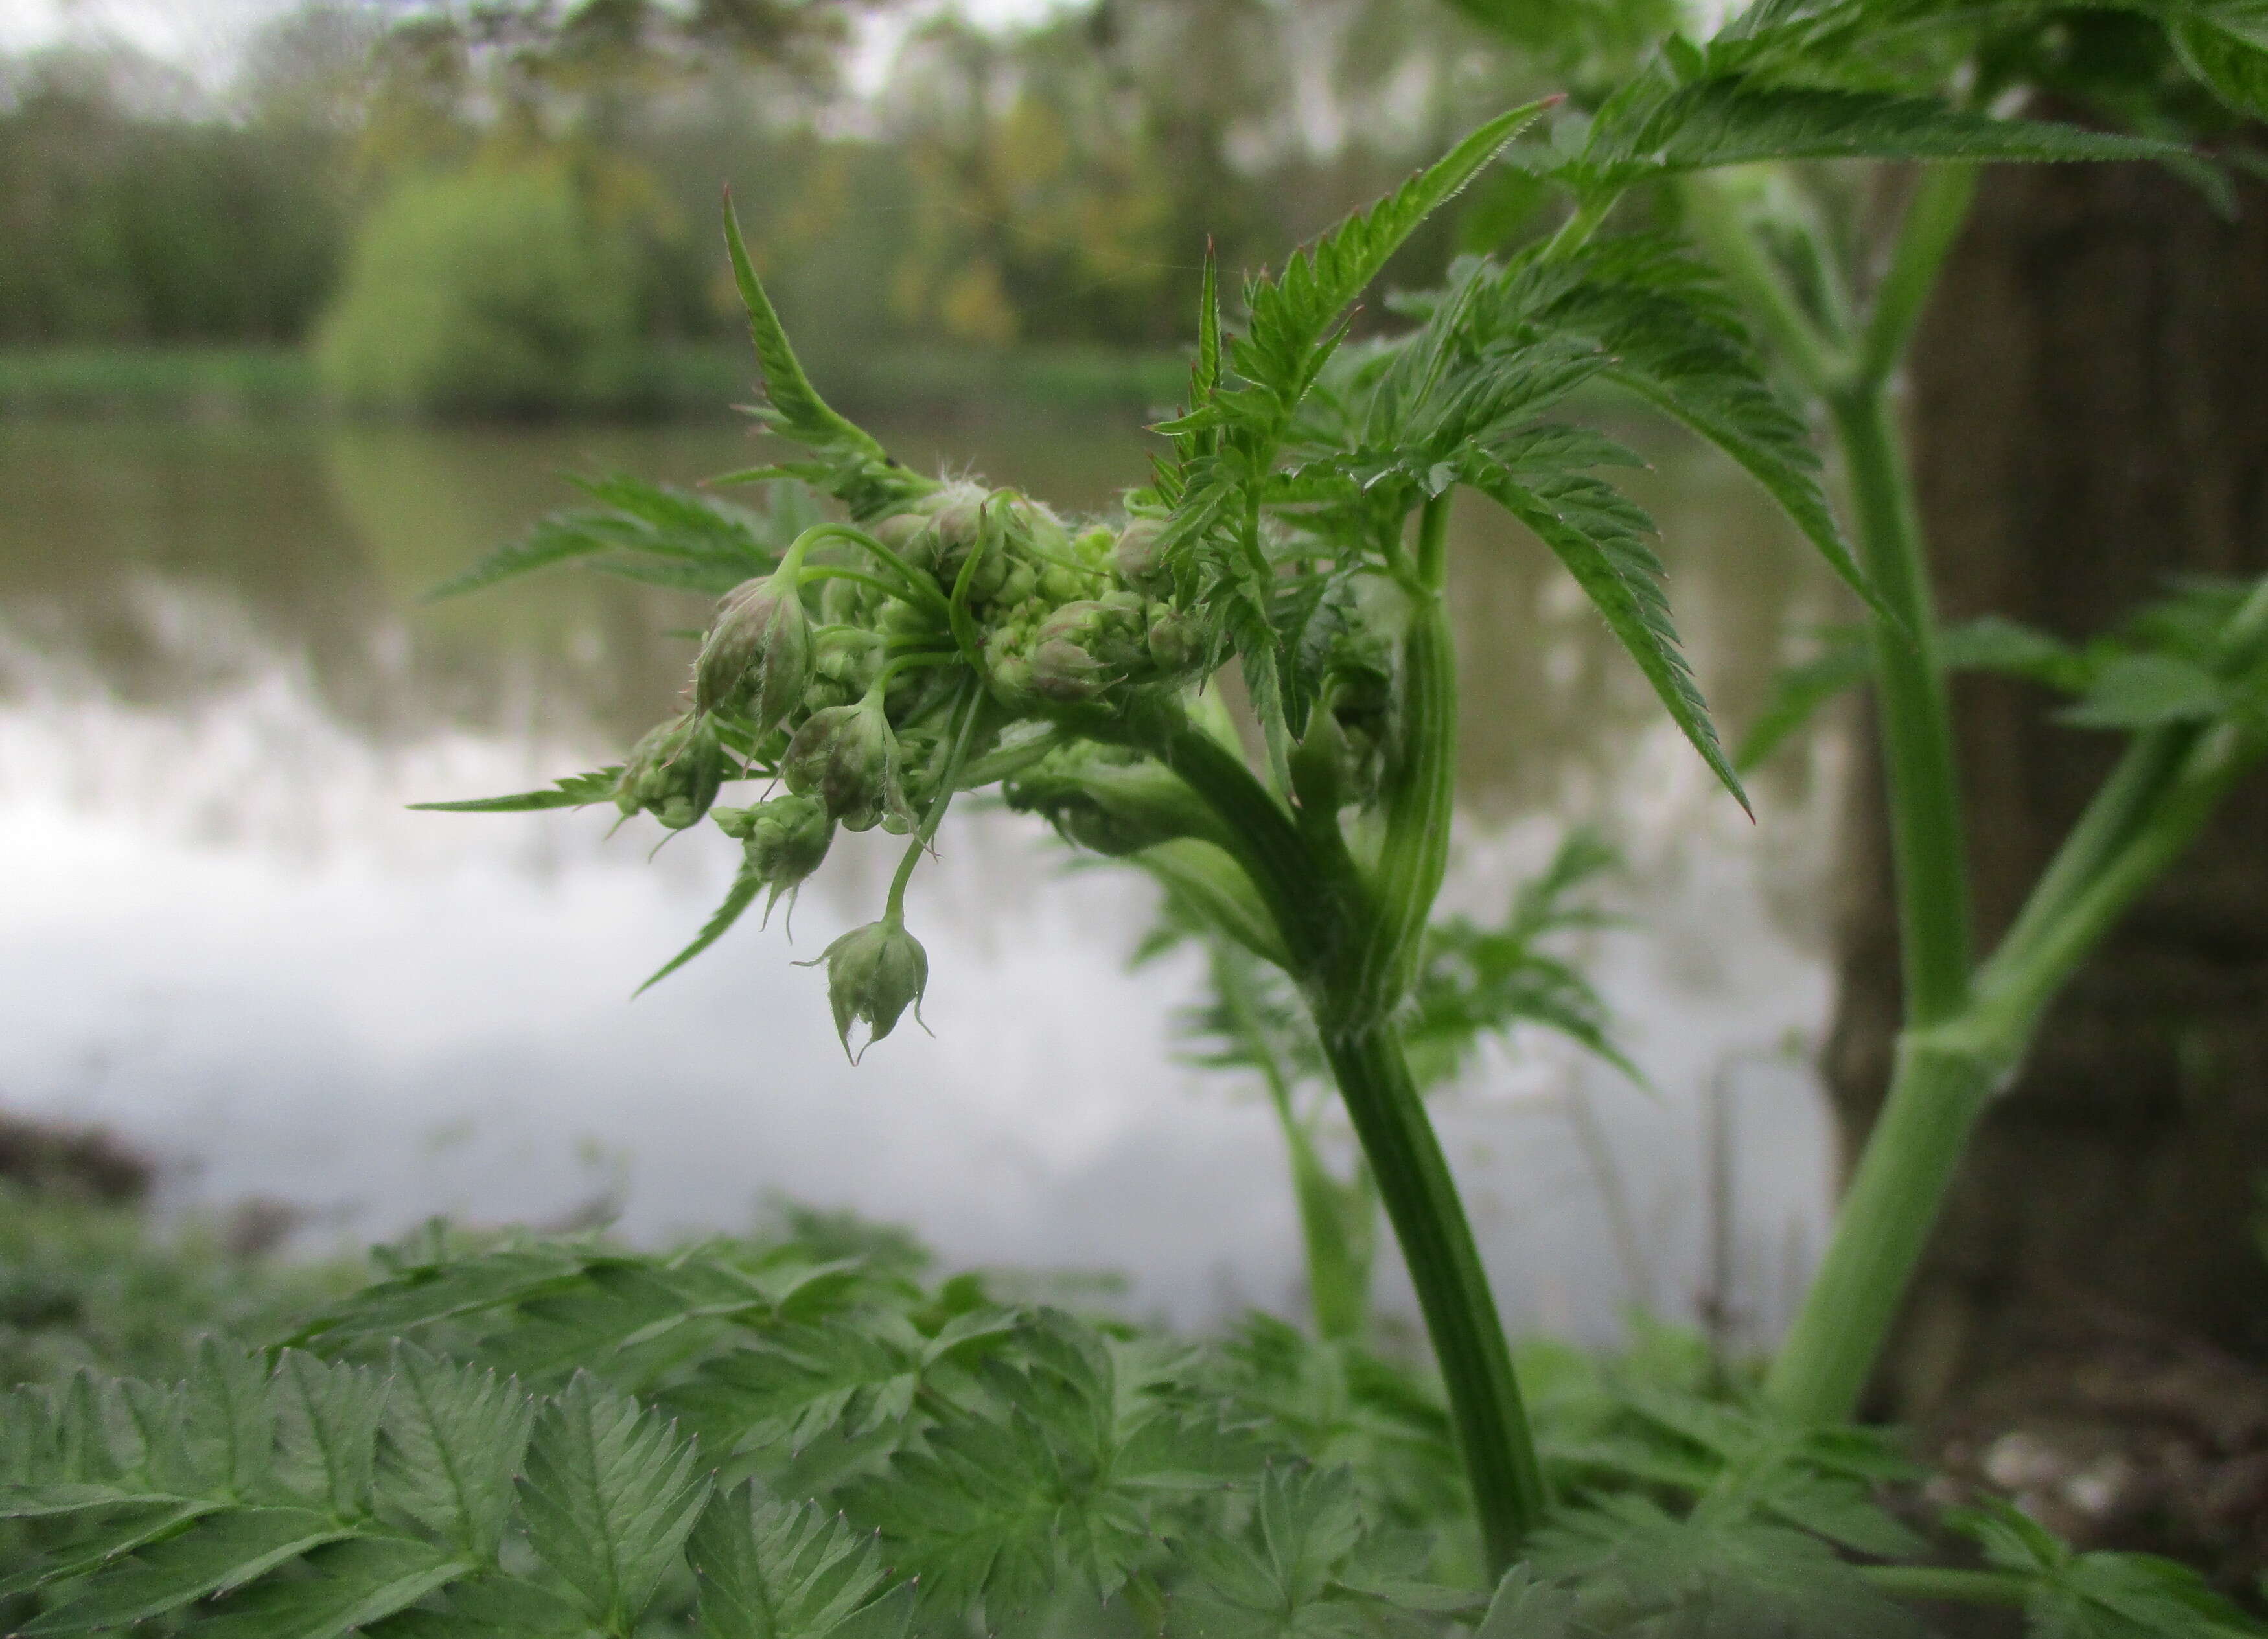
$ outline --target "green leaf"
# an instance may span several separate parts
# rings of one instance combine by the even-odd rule
[[[510,1246],[477,1255],[432,1264],[410,1266],[318,1313],[287,1341],[296,1346],[336,1348],[361,1339],[393,1337],[416,1327],[571,1290],[583,1278],[584,1260],[567,1247],[541,1244]]]
[[[325,1515],[301,1509],[235,1509],[206,1518],[185,1532],[158,1542],[91,1576],[65,1603],[25,1626],[25,1635],[69,1634],[128,1626],[175,1609],[192,1601],[249,1583],[325,1544],[351,1534],[350,1529]]]
[[[1473,1639],[1575,1639],[1573,1595],[1538,1583],[1527,1564],[1513,1566],[1499,1583]]]
[[[1949,107],[1935,99],[1810,87],[1756,85],[1742,79],[1714,79],[1679,89],[1646,128],[1660,143],[1652,151],[1663,169],[1694,170],[1770,159],[1872,158],[1881,160],[1955,160],[1992,163],[2152,159],[2180,151],[2178,145],[2041,121],[2004,119]]]
[[[475,812],[508,812],[579,807],[612,799],[622,772],[620,764],[570,776],[556,781],[551,789],[487,798],[409,805],[411,809],[421,811]]]
[[[2195,1569],[2149,1554],[2108,1552],[2077,1554],[2019,1508],[1989,1497],[1979,1507],[1948,1514],[1945,1523],[1978,1540],[1990,1564],[2036,1577],[2037,1584],[2026,1604],[2031,1633],[2038,1639],[2225,1639],[2264,1630],[2215,1591]]]
[[[2194,662],[2169,654],[2143,652],[2117,655],[2104,665],[2080,701],[2062,714],[2062,720],[2077,726],[2137,731],[2176,723],[2210,721],[2228,709],[2228,694],[2220,680]]]
[[[627,1634],[677,1556],[707,1497],[711,1480],[697,1470],[693,1446],[680,1443],[659,1415],[602,1389],[588,1373],[579,1373],[541,1415],[529,1448],[519,1496],[531,1547],[567,1583],[591,1619],[611,1634]]]
[[[470,1565],[432,1545],[398,1537],[365,1537],[320,1548],[307,1557],[311,1577],[268,1580],[197,1619],[192,1630],[198,1639],[332,1639],[382,1621],[470,1571]]]
[[[300,1499],[346,1518],[370,1511],[377,1432],[385,1409],[386,1382],[366,1369],[329,1364],[301,1350],[289,1350],[282,1355],[270,1385],[278,1403],[279,1479]]]
[[[2169,23],[2168,33],[2184,66],[2220,100],[2240,114],[2253,120],[2268,120],[2268,50],[2258,38],[2250,40],[2199,18],[2181,18]]]
[[[1584,1626],[1609,1633],[1674,1635],[1680,1639],[1797,1639],[1830,1635],[1844,1639],[1918,1639],[1923,1631],[1915,1619],[1887,1599],[1820,1540],[1784,1525],[1737,1518],[1675,1518],[1643,1496],[1627,1494],[1598,1497],[1590,1505],[1561,1514],[1535,1538],[1530,1564],[1538,1577],[1575,1592]]]
[[[739,869],[724,900],[707,920],[694,939],[639,986],[635,995],[640,995],[706,951],[726,933],[752,903],[766,884],[763,876],[744,861]]]
[[[489,553],[463,571],[436,586],[425,594],[426,601],[437,601],[465,595],[507,579],[619,548],[624,543],[615,536],[593,530],[585,514],[566,514],[539,520],[525,538]]]
[[[880,445],[825,403],[808,379],[753,267],[728,195],[724,214],[725,234],[734,279],[747,315],[751,338],[763,377],[770,421],[777,431],[814,449],[849,452],[880,465],[889,459]]]
[[[1928,97],[1881,91],[1774,83],[1763,74],[1734,68],[1679,85],[1662,70],[1630,81],[1600,109],[1580,152],[1529,148],[1516,157],[1531,169],[1553,177],[1589,199],[1607,199],[1649,178],[1768,160],[1863,158],[1899,161],[2035,162],[2167,159],[2185,152],[2176,144],[2043,121],[1999,118]],[[1710,55],[1731,64],[1756,54],[1754,41],[1741,48],[1712,46]]]
[[[923,1340],[909,1324],[887,1314],[871,1312],[817,1325],[775,1327],[750,1345],[706,1363],[697,1379],[672,1396],[703,1429],[728,1434],[735,1445],[777,1446],[792,1453],[838,1424],[853,1438],[909,1416],[923,1365]]]
[[[1824,629],[1822,652],[1810,659],[1776,670],[1766,702],[1739,744],[1734,764],[1743,774],[1755,770],[1808,722],[1822,706],[1845,690],[1871,680],[1874,669],[1872,639],[1864,627],[1845,626]]]
[[[173,1534],[193,1521],[230,1505],[217,1501],[202,1499],[180,1501],[144,1499],[107,1504],[105,1518],[92,1526],[78,1522],[68,1547],[46,1554],[0,1578],[0,1599],[31,1591],[65,1578],[84,1576],[126,1553]]]
[[[897,1639],[911,1619],[912,1599],[897,1597],[874,1537],[854,1531],[840,1516],[828,1516],[815,1503],[790,1503],[767,1499],[747,1487],[712,1497],[688,1545],[688,1556],[700,1579],[700,1631],[710,1639],[824,1639],[860,1619],[863,1639]]]
[[[1331,350],[1339,318],[1419,225],[1502,151],[1549,104],[1540,101],[1509,111],[1476,129],[1443,158],[1365,211],[1351,216],[1307,248],[1293,253],[1279,278],[1254,281],[1245,291],[1250,324],[1232,349],[1237,372],[1270,395],[1279,415],[1286,416],[1306,393]]]
[[[498,1381],[494,1374],[443,1363],[410,1342],[397,1341],[393,1347],[379,1502],[383,1514],[423,1526],[480,1562],[492,1560],[512,1504],[512,1481],[529,1435],[534,1407],[512,1383]]]
[[[1661,563],[1644,540],[1652,522],[1608,485],[1587,476],[1570,474],[1517,474],[1501,460],[1490,459],[1469,467],[1465,480],[1503,506],[1542,540],[1570,572],[1643,673],[1677,726],[1746,812],[1754,814],[1738,776],[1721,748],[1706,708],[1681,650],[1660,583]]]
[[[1984,670],[2036,681],[2063,690],[2082,690],[2093,672],[2086,658],[2066,643],[2047,633],[2004,617],[1988,615],[1944,627],[1940,633],[1940,658],[1947,671]]]
[[[371,1639],[587,1639],[590,1628],[580,1609],[546,1586],[517,1577],[490,1572],[449,1584],[438,1598],[401,1611],[366,1629]]]

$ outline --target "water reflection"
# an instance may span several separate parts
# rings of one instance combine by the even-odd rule
[[[563,575],[460,604],[420,606],[419,592],[566,497],[562,473],[616,467],[681,482],[746,461],[736,427],[616,431],[11,424],[0,437],[0,843],[13,865],[0,880],[0,1099],[114,1125],[180,1161],[176,1199],[276,1195],[313,1206],[342,1232],[382,1234],[428,1211],[555,1220],[610,1192],[634,1234],[740,1221],[770,1189],[914,1223],[952,1259],[1125,1269],[1141,1302],[1196,1319],[1228,1303],[1286,1301],[1297,1280],[1294,1231],[1263,1109],[1192,1083],[1160,1033],[1191,974],[1122,966],[1148,911],[1146,889],[1115,872],[1062,873],[1062,854],[1009,815],[957,816],[912,908],[933,958],[932,1040],[909,1031],[853,1073],[833,1041],[820,980],[752,929],[631,1006],[628,989],[697,926],[730,873],[717,838],[684,839],[645,862],[652,838],[577,814],[488,820],[405,813],[406,801],[513,789],[606,759],[668,707],[700,611],[651,587]],[[1441,1109],[1508,1308],[1523,1319],[1596,1332],[1632,1297],[1683,1311],[1703,1285],[1699,1120],[1713,1084],[1740,1136],[1738,1308],[1769,1326],[1818,1213],[1824,1136],[1808,1075],[1774,1046],[1823,1015],[1819,907],[1836,744],[1763,784],[1753,827],[1664,724],[1639,679],[1540,548],[1475,508],[1458,518],[1457,614],[1469,698],[1461,745],[1468,805],[1449,895],[1489,914],[1575,819],[1602,823],[1632,861],[1624,896],[1646,926],[1599,941],[1599,974],[1658,1092],[1649,1099],[1542,1040],[1495,1055]],[[1825,580],[1736,478],[1668,446],[1642,496],[1672,524],[1673,598],[1705,687],[1731,722],[1754,709],[1782,628],[1832,611]],[[1075,506],[1098,504],[1144,467],[1136,429],[1002,424],[895,429],[892,446],[911,462],[967,464]],[[799,954],[870,914],[894,843],[852,838],[796,915]]]

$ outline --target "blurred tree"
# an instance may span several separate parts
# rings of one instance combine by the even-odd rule
[[[348,405],[378,411],[518,415],[622,406],[636,398],[637,325],[628,254],[620,238],[602,232],[563,169],[533,162],[494,163],[409,180],[392,191],[358,232],[346,279],[316,338],[317,358],[328,390]]]
[[[284,340],[298,334],[320,301],[334,273],[340,213],[325,184],[328,142],[281,110],[257,109],[238,122],[200,117],[194,87],[148,59],[122,50],[54,50],[0,68],[0,338],[13,342]]]

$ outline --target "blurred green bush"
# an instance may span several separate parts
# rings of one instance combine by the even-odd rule
[[[315,356],[324,390],[349,408],[376,413],[520,416],[637,408],[652,393],[640,356],[640,321],[630,246],[592,217],[566,174],[551,167],[516,166],[415,177],[399,185],[365,218],[354,238],[342,288],[316,329]]]

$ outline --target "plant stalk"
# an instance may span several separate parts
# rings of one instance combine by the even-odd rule
[[[1284,806],[1235,754],[1181,716],[1152,725],[1143,738],[1219,814],[1232,836],[1233,852],[1267,906],[1313,1007],[1322,1042],[1414,1286],[1440,1369],[1469,1483],[1491,1582],[1504,1574],[1548,1508],[1548,1493],[1496,1305],[1454,1180],[1406,1062],[1391,1014],[1403,992],[1386,987],[1413,963],[1446,862],[1454,760],[1454,659],[1436,590],[1412,612],[1403,788],[1389,802],[1389,838],[1374,884],[1349,877],[1351,861],[1320,858]],[[1437,590],[1446,555],[1447,499],[1428,503],[1419,537],[1420,577]]]
[[[1373,922],[1352,974],[1333,987],[1336,1005],[1381,1016],[1399,1003],[1414,978],[1428,919],[1446,872],[1454,797],[1457,696],[1454,648],[1443,601],[1450,495],[1427,500],[1421,512],[1408,627],[1403,641],[1402,754],[1386,802],[1386,831],[1376,870]]]
[[[1997,1069],[1966,1054],[1932,1050],[1924,1037],[1910,1032],[1901,1039],[1892,1085],[1842,1202],[1830,1245],[1765,1380],[1765,1399],[1799,1422],[1822,1423],[1845,1422],[1854,1414],[1963,1153],[1965,1144],[1997,1082]]]
[[[1872,583],[1899,625],[1874,621],[1879,718],[1891,822],[1906,1021],[1925,1026],[1957,1012],[1966,997],[1972,963],[1965,848],[1955,743],[1925,552],[1908,476],[1886,389],[1874,386],[1837,393],[1828,401],[1849,472],[1860,560]]]
[[[1522,1542],[1544,1517],[1550,1500],[1496,1305],[1447,1162],[1392,1025],[1381,1019],[1346,1035],[1324,1034],[1325,1050],[1403,1252],[1443,1378],[1458,1443],[1470,1482],[1491,1583],[1516,1562]]]

